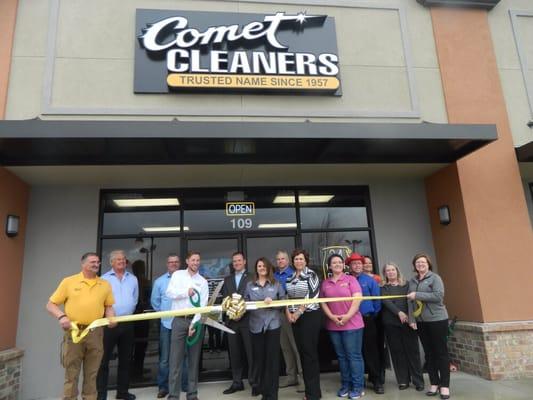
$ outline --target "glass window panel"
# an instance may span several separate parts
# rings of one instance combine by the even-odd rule
[[[325,229],[352,228],[367,227],[368,225],[367,216],[365,207],[302,207],[300,211],[301,219],[301,225],[302,229]]]
[[[131,263],[137,260],[146,260],[146,256],[139,251],[142,247],[136,240],[132,238],[127,239],[105,239],[102,241],[101,258],[101,268],[102,274],[110,270],[111,266],[109,260],[110,253],[115,250],[123,250],[125,253],[128,260],[128,269],[131,273]],[[150,240],[148,237],[143,240]]]
[[[230,273],[231,259],[231,255],[238,250],[238,242],[237,238],[223,238],[225,239],[192,240],[188,240],[188,251],[192,250],[200,252],[201,256],[200,274],[207,279],[211,279],[222,278],[226,276]]]
[[[176,237],[168,237],[164,238],[154,238],[153,242],[154,248],[152,255],[152,264],[151,273],[153,281],[163,274],[167,272],[167,268],[166,264],[167,260],[169,254],[174,253],[180,256],[180,238]],[[185,267],[185,263],[184,260],[181,260],[181,268]]]
[[[203,232],[232,231],[236,232],[262,230],[296,230],[296,215],[294,203],[286,204],[277,204],[273,202],[279,193],[286,193],[268,189],[270,190],[254,190],[249,192],[239,191],[207,191],[193,192],[184,197],[184,224],[187,230],[192,233]],[[253,202],[255,206],[255,215],[226,215],[226,202]]]
[[[123,212],[105,213],[103,223],[103,235],[109,235],[149,233],[143,228],[156,228],[156,230],[151,233],[158,233],[157,228],[162,229],[159,233],[165,234],[172,233],[180,233],[175,229],[180,227],[180,213],[178,209],[173,211],[133,212]]]
[[[280,250],[285,250],[290,254],[295,246],[295,240],[293,236],[280,237],[251,237],[246,240],[247,247],[248,271],[255,274],[255,263],[258,258],[265,257],[276,267],[275,257],[276,259],[276,253]]]
[[[307,190],[299,190],[298,194],[300,207],[301,225],[301,229],[320,229],[353,228],[368,227],[368,224],[364,192],[361,188],[337,188],[334,187],[330,188]]]
[[[365,231],[360,231],[356,232],[326,232],[302,233],[302,246],[309,252],[310,258],[310,266],[315,270],[320,272],[320,276],[324,277],[326,252],[325,248],[333,246],[341,246],[364,255],[372,255],[371,250],[371,246],[369,232]]]

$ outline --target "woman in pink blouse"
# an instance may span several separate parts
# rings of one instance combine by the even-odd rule
[[[359,311],[360,299],[355,299],[351,301],[322,303],[323,310],[327,317],[326,325],[338,359],[341,376],[341,387],[336,394],[340,397],[348,397],[352,399],[357,399],[364,395],[364,364],[362,354],[363,320]],[[357,279],[344,273],[344,260],[340,255],[334,254],[328,258],[328,265],[332,272],[332,276],[324,281],[321,286],[320,297],[345,297],[362,296],[362,291]]]

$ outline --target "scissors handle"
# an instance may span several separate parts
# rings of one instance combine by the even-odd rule
[[[200,307],[200,302],[201,302],[200,298],[200,294],[198,290],[193,288],[193,295],[189,296],[189,299],[191,303],[194,307]]]

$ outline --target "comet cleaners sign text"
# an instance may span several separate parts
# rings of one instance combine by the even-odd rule
[[[154,93],[198,91],[218,91],[223,92],[240,91],[255,92],[329,94],[340,95],[339,60],[337,53],[334,22],[332,18],[322,15],[308,15],[302,12],[293,15],[280,12],[269,15],[198,12],[182,12],[159,10],[137,10],[137,44],[135,59],[135,93]]]

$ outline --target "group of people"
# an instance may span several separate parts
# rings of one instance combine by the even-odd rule
[[[309,266],[309,255],[304,249],[295,249],[289,258],[287,251],[279,251],[276,256],[277,269],[265,256],[256,260],[252,273],[248,273],[245,256],[241,251],[232,254],[232,273],[224,279],[223,297],[240,295],[247,301],[262,301],[268,304],[275,300],[292,299],[306,299],[304,303],[281,307],[261,308],[248,311],[238,320],[226,319],[226,325],[236,333],[227,336],[233,383],[222,393],[228,395],[244,389],[243,378],[247,374],[252,396],[261,396],[262,400],[277,400],[279,387],[294,386],[303,393],[305,400],[321,399],[319,352],[319,335],[323,326],[327,330],[339,363],[341,383],[337,396],[357,399],[364,395],[364,387],[371,384],[377,394],[384,394],[385,364],[385,337],[390,353],[399,389],[404,390],[412,384],[417,391],[424,391],[424,386],[418,341],[422,342],[430,384],[426,395],[449,399],[449,358],[447,349],[448,317],[443,301],[444,287],[441,278],[433,272],[430,258],[425,254],[417,254],[413,260],[414,275],[409,281],[405,281],[396,263],[384,264],[381,277],[373,272],[372,258],[353,253],[345,259],[340,254],[332,254],[327,260],[329,275],[323,282]],[[126,270],[127,260],[123,251],[117,249],[110,254],[111,270],[98,277],[100,261],[96,253],[83,254],[81,261],[81,273],[65,278],[50,298],[46,307],[65,331],[62,349],[62,363],[65,369],[64,399],[76,399],[78,380],[82,365],[84,374],[82,394],[85,399],[106,399],[109,361],[116,345],[118,352],[117,399],[135,400],[135,395],[129,393],[129,366],[133,342],[133,323],[112,323],[106,328],[92,330],[81,343],[73,343],[69,333],[70,321],[77,321],[81,330],[97,318],[133,314],[139,297],[137,278]],[[183,390],[188,400],[198,399],[198,375],[203,333],[200,314],[161,319],[158,382],[158,398],[178,399]],[[200,275],[200,253],[192,251],[186,257],[186,269],[180,269],[180,259],[176,253],[167,257],[167,271],[154,282],[150,302],[155,311],[177,310],[207,305],[209,292],[207,280]],[[355,297],[350,301],[338,301],[318,304],[313,298]],[[280,352],[285,360],[287,377],[279,378]],[[389,298],[362,300],[367,296],[402,296]],[[365,384],[365,369],[369,376]]]

